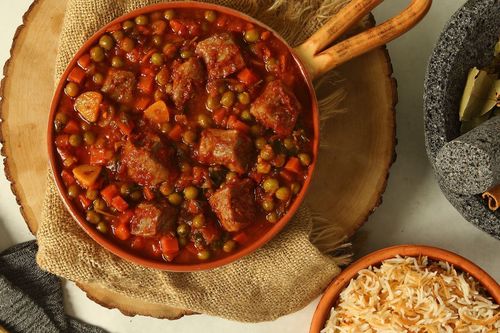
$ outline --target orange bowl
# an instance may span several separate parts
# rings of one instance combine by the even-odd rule
[[[198,2],[172,2],[153,5],[141,8],[126,14],[112,21],[103,27],[87,40],[71,60],[62,76],[56,89],[52,102],[49,116],[47,136],[47,143],[50,166],[60,195],[68,211],[81,228],[95,241],[114,254],[128,261],[144,266],[157,269],[170,271],[185,272],[213,269],[232,262],[251,253],[264,245],[274,237],[277,233],[281,231],[294,215],[302,202],[311,182],[317,159],[319,140],[319,116],[318,105],[312,82],[302,62],[289,45],[273,29],[254,19],[240,12],[222,6]],[[61,169],[57,159],[57,151],[54,143],[55,135],[53,124],[58,105],[68,76],[72,68],[77,65],[78,59],[85,53],[112,27],[137,16],[167,9],[193,9],[212,10],[244,20],[272,32],[288,49],[299,69],[309,97],[309,105],[304,105],[304,109],[310,110],[313,131],[312,144],[312,162],[309,167],[307,177],[300,191],[284,216],[278,221],[264,234],[253,242],[236,250],[230,255],[204,263],[180,264],[145,258],[126,250],[105,237],[86,221],[79,210],[72,202],[68,195],[60,175]]]
[[[467,259],[449,251],[434,247],[419,245],[399,245],[382,249],[365,256],[350,265],[333,280],[326,290],[315,310],[310,328],[310,333],[318,333],[323,329],[326,322],[330,315],[331,309],[336,302],[340,294],[353,278],[355,278],[359,271],[370,266],[375,266],[379,264],[384,260],[396,257],[397,255],[413,257],[424,256],[439,261],[444,261],[452,264],[455,268],[467,273],[481,283],[481,284],[497,304],[500,304],[500,285],[482,269]]]

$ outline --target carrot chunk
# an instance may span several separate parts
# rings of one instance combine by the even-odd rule
[[[175,254],[179,252],[179,244],[177,238],[172,236],[162,236],[160,239],[160,243],[161,249],[164,254]]]
[[[69,134],[76,134],[80,133],[80,127],[77,121],[73,120],[70,120],[66,125],[63,130],[64,133]],[[69,140],[69,138],[67,139]],[[69,143],[69,141],[67,142]]]
[[[139,79],[138,86],[137,84],[138,89],[144,93],[145,94],[149,95],[153,93],[153,86],[154,80],[153,76],[141,76]]]
[[[249,69],[247,68],[245,68],[239,72],[237,76],[238,80],[248,86],[249,86],[257,82],[258,81],[258,77]]]
[[[293,173],[297,174],[301,173],[302,170],[300,160],[296,157],[292,157],[294,156],[290,157],[286,164],[285,163],[284,169]]]
[[[119,239],[123,241],[124,241],[130,238],[130,232],[127,225],[125,224],[118,224],[112,228],[114,235]]]
[[[81,84],[85,78],[85,71],[82,69],[78,67],[74,67],[71,71],[68,76],[68,80],[72,82],[74,82],[78,84]]]
[[[85,70],[89,70],[88,69],[91,63],[90,55],[87,53],[85,54],[79,58],[77,62],[80,67]]]
[[[182,127],[178,124],[176,124],[170,131],[168,135],[173,141],[178,141],[181,139],[182,133]]]
[[[109,185],[101,191],[101,194],[103,198],[108,204],[109,205],[111,205],[113,198],[118,195],[118,189],[116,185],[114,184],[110,184],[112,185]]]
[[[114,197],[111,202],[111,205],[118,210],[118,211],[123,212],[128,209],[129,206],[127,202],[119,195],[118,195]]]

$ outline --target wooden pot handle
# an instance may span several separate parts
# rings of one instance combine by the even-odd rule
[[[432,0],[412,0],[409,6],[396,16],[377,26],[347,39],[325,50],[323,49],[337,39],[364,16],[384,0],[353,0],[345,6],[321,28],[302,44],[295,48],[295,51],[304,63],[306,68],[313,79],[351,59],[387,43],[408,31],[423,18],[431,6]]]

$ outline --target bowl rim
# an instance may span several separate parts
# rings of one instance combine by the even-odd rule
[[[420,256],[426,256],[431,259],[447,262],[454,265],[454,267],[467,273],[473,277],[482,285],[497,304],[500,304],[500,286],[488,273],[468,259],[450,251],[436,247],[424,245],[398,245],[387,247],[367,254],[350,265],[335,278],[326,289],[317,306],[313,315],[309,333],[319,333],[324,327],[325,322],[329,317],[331,308],[336,301],[339,295],[353,278],[357,275],[359,271],[373,265],[379,264],[381,261],[396,257],[397,255],[413,257]]]
[[[252,253],[266,244],[280,232],[293,217],[302,203],[309,188],[315,171],[319,147],[319,109],[317,99],[311,78],[302,61],[286,41],[272,28],[252,17],[236,10],[223,6],[209,3],[182,1],[165,2],[139,8],[120,16],[104,25],[85,41],[72,58],[60,78],[52,99],[48,120],[47,133],[47,145],[50,169],[59,194],[67,210],[80,227],[98,244],[115,255],[132,263],[150,268],[175,272],[190,272],[214,269],[233,262]],[[214,10],[241,19],[268,30],[286,46],[298,67],[310,97],[309,104],[312,120],[313,131],[312,146],[312,162],[309,167],[307,177],[300,191],[284,216],[265,233],[254,241],[246,246],[225,257],[202,263],[188,264],[177,264],[143,257],[126,250],[105,237],[94,228],[87,223],[68,196],[60,174],[61,169],[57,160],[57,150],[54,143],[55,132],[52,126],[59,102],[63,92],[63,87],[70,72],[77,64],[78,59],[105,33],[113,26],[136,16],[166,9],[183,9]]]

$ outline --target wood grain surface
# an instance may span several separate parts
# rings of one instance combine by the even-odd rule
[[[306,200],[315,212],[335,223],[339,229],[339,238],[352,236],[379,204],[386,185],[390,167],[395,158],[395,122],[394,107],[397,99],[395,81],[392,77],[392,69],[386,48],[380,48],[346,63],[337,69],[345,79],[348,94],[343,106],[347,108],[347,112],[337,115],[325,124],[322,130],[323,143],[328,147],[321,149],[316,173]],[[31,231],[36,234],[46,183],[47,165],[46,140],[47,118],[53,93],[55,58],[67,0],[36,0],[22,19],[24,23],[16,32],[11,51],[11,59],[5,64],[1,91],[2,101],[0,105],[2,154],[5,158],[5,171],[24,218]],[[103,288],[97,284],[77,284],[91,299],[108,308],[117,308],[127,315],[139,314],[161,318],[175,319],[191,312],[166,306],[133,300]]]

